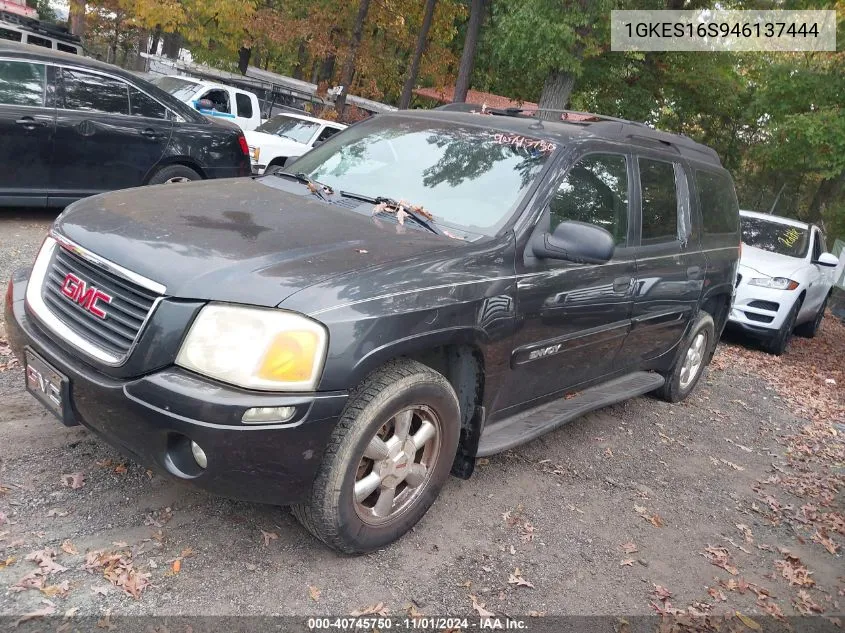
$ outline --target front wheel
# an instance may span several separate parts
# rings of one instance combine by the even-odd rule
[[[822,322],[828,301],[829,295],[827,295],[824,300],[813,320],[799,325],[794,330],[795,334],[807,338],[814,338],[820,327],[821,322]]]
[[[666,382],[656,393],[660,397],[668,402],[674,403],[683,400],[691,393],[701,376],[709,357],[711,346],[715,345],[715,326],[711,315],[705,312],[701,312],[692,327],[671,370],[666,376]]]
[[[152,185],[163,184],[169,184],[201,180],[202,176],[194,170],[186,166],[177,164],[163,167],[156,171],[149,180],[148,184]]]
[[[456,454],[460,431],[460,410],[456,394],[446,378],[431,368],[412,360],[396,360],[386,365],[369,376],[350,401],[331,437],[307,503],[292,507],[294,515],[312,534],[334,549],[347,554],[361,554],[379,549],[398,539],[419,521],[435,500],[447,478]]]
[[[802,304],[799,298],[793,305],[780,328],[766,346],[767,351],[772,354],[778,356],[782,355],[786,350],[791,339],[795,325],[796,320]]]

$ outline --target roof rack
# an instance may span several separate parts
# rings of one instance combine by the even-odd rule
[[[44,22],[36,19],[23,16],[6,11],[0,10],[0,23],[5,22],[17,26],[26,31],[51,37],[55,39],[81,45],[81,37],[71,34],[65,26],[48,22]]]
[[[536,107],[530,108],[514,107],[502,109],[486,108],[482,105],[466,103],[453,103],[440,106],[434,109],[439,110],[458,112],[479,113],[528,119],[532,119],[538,111],[560,113],[561,117],[548,122],[588,126],[612,123],[615,129],[605,131],[610,135],[624,138],[638,144],[653,146],[657,143],[664,147],[674,149],[680,154],[694,159],[721,164],[718,154],[710,147],[703,145],[680,133],[670,133],[653,128],[643,123],[605,115],[565,109],[552,109]]]

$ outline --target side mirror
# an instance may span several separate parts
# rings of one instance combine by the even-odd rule
[[[607,230],[591,224],[575,221],[568,221],[560,223],[553,233],[543,233],[535,235],[531,243],[532,252],[536,257],[541,258],[564,260],[580,263],[602,264],[608,262],[612,258],[615,248],[614,238]]]
[[[326,141],[321,140],[317,140],[312,144],[312,148],[315,148],[324,143]]]
[[[839,264],[839,260],[836,256],[828,252],[826,252],[821,254],[816,263],[823,266],[830,267],[837,267]]]
[[[208,99],[201,99],[194,103],[197,110],[210,110],[214,109],[214,105],[212,101]]]

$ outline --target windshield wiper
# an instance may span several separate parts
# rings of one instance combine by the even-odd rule
[[[420,226],[432,233],[439,235],[443,234],[428,218],[419,213],[416,208],[409,204],[401,203],[391,198],[380,196],[374,197],[347,191],[340,191],[340,196],[359,200],[377,205],[383,204],[398,212],[400,208],[404,210],[406,214]]]
[[[283,171],[276,171],[273,175],[290,178],[306,185],[310,192],[314,194],[322,200],[326,202],[331,202],[325,195],[327,194],[331,195],[335,193],[332,188],[324,184],[314,180],[303,173],[294,173]]]

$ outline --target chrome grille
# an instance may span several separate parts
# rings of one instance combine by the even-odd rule
[[[42,297],[50,312],[69,328],[96,347],[119,359],[125,358],[138,338],[145,322],[153,308],[159,295],[75,254],[66,248],[57,245],[49,265],[42,289]],[[89,287],[94,287],[112,297],[112,302],[99,304],[105,313],[105,318],[100,318],[62,292],[63,285],[68,274],[72,274],[80,279]]]

